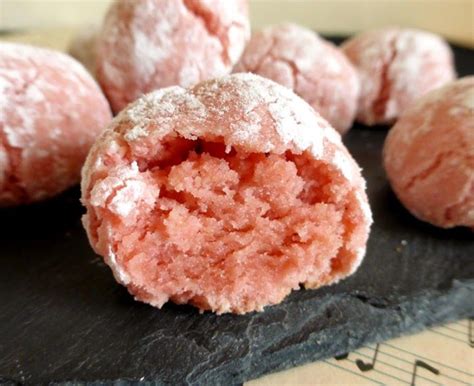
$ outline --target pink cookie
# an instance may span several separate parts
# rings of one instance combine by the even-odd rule
[[[187,87],[206,79],[217,77],[229,73],[242,52],[250,32],[247,0],[142,0],[138,1],[116,0],[112,5],[105,19],[103,28],[98,38],[97,59],[98,78],[116,113],[143,94],[166,86],[177,85]]]
[[[474,75],[459,80],[430,93],[418,101],[416,105],[406,111],[389,133],[384,146],[384,162],[388,177],[395,192],[404,205],[418,218],[444,228],[461,225],[474,228]]]
[[[284,24],[266,28],[253,35],[234,71],[235,72],[251,72],[271,79],[291,89],[304,99],[334,127],[342,134],[351,127],[355,117],[360,86],[356,71],[346,57],[331,43],[321,38],[311,30],[292,24]]]
[[[14,205],[32,202],[53,196],[73,185],[79,181],[80,170],[90,147],[100,132],[111,119],[110,107],[98,86],[83,67],[71,57],[55,51],[24,45],[0,43],[0,115],[0,206]]]
[[[68,50],[70,55],[82,63],[92,76],[95,77],[96,75],[96,51],[98,28],[93,25],[92,26],[88,26],[78,32],[74,37],[71,42]]]
[[[240,313],[263,309],[266,305],[277,303],[302,283],[310,289],[335,282],[355,271],[364,256],[371,216],[359,168],[342,144],[340,137],[311,107],[289,90],[269,80],[250,74],[237,74],[201,83],[187,90],[177,86],[159,90],[141,98],[121,112],[92,148],[83,170],[82,199],[87,209],[84,222],[91,244],[105,259],[119,282],[126,286],[136,299],[160,307],[167,301],[192,304],[203,310]]]
[[[438,36],[431,33],[410,29],[388,28],[361,33],[343,44],[342,49],[359,71],[361,86],[361,91],[357,119],[361,122],[368,125],[383,124],[390,124],[408,107],[412,105],[417,99],[431,90],[439,87],[456,78],[451,50],[447,43]]]

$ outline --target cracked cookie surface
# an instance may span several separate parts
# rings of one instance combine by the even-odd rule
[[[80,170],[90,147],[95,139],[112,117],[108,103],[98,86],[83,67],[73,59],[61,53],[45,49],[20,44],[0,43],[0,139],[0,205],[4,206],[28,203],[51,197],[66,189],[79,181]]]
[[[135,1],[119,0],[114,2],[109,10],[97,40],[97,76],[112,105],[114,111],[117,112],[143,94],[162,87],[177,85],[188,87],[200,81],[227,74],[238,59],[248,38],[250,31],[247,0],[222,1],[218,0],[151,0]]]
[[[461,225],[474,228],[474,77],[470,76],[451,83],[442,88],[433,91],[422,98],[411,108],[405,112],[388,134],[384,147],[384,165],[394,191],[405,206],[417,217],[438,226],[448,228]]]
[[[339,132],[343,135],[352,125],[357,109],[357,102],[360,88],[357,73],[347,58],[332,43],[321,38],[314,32],[303,27],[287,23],[266,28],[254,34],[251,39],[233,72],[251,72],[270,79],[291,89],[305,100]]]
[[[452,52],[449,46],[440,36],[427,32],[413,29],[391,28],[373,30],[362,33],[344,42],[341,48],[354,65],[359,73],[361,88],[357,117],[358,121],[367,125],[386,124],[393,123],[398,116],[424,94],[455,79],[455,72]]]

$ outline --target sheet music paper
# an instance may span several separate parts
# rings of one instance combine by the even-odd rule
[[[270,375],[247,383],[248,386],[293,385],[426,385],[474,385],[474,320],[463,320],[434,328],[430,328],[416,335],[404,337],[363,347],[354,352]]]

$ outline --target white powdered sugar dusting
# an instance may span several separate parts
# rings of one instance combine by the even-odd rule
[[[153,189],[143,178],[135,161],[130,164],[118,166],[111,172],[109,176],[95,184],[91,192],[90,201],[92,205],[108,209],[113,213],[123,218],[127,218],[136,209],[138,205],[149,207],[153,206],[160,190]]]
[[[242,39],[242,35],[248,36],[248,22],[247,25],[241,26],[243,25],[234,25],[236,24],[230,26],[227,33],[228,45],[227,49],[229,58],[232,63],[237,62],[244,49],[247,38]]]
[[[326,118],[338,130],[344,132],[349,129],[356,113],[356,104],[360,86],[356,71],[346,57],[331,43],[325,40],[309,29],[292,24],[287,23],[268,27],[257,33],[253,36],[234,72],[248,71],[261,75],[289,88],[312,105],[313,108]]]
[[[123,135],[126,141],[138,141],[152,135],[156,138],[162,138],[173,130],[186,139],[205,138],[209,135],[214,136],[222,136],[224,143],[227,147],[238,145],[254,149],[257,145],[262,152],[282,151],[286,148],[299,152],[309,150],[314,158],[321,159],[325,156],[325,148],[329,143],[334,149],[330,162],[336,166],[347,180],[354,184],[360,171],[354,162],[341,148],[342,144],[340,135],[302,99],[297,96],[290,90],[262,77],[246,73],[240,73],[205,82],[189,90],[178,87],[171,87],[159,90],[144,96],[124,110],[117,118],[128,126]],[[267,124],[272,126],[278,136],[264,134]],[[117,212],[126,213],[132,208],[121,208]],[[112,180],[107,185],[117,189]],[[130,187],[131,191],[127,194],[133,195],[135,187]],[[228,121],[223,123],[224,115]]]
[[[189,64],[184,66],[180,69],[178,77],[179,77],[179,84],[183,86],[183,87],[187,87],[194,84],[198,81],[199,81],[201,74],[200,69],[197,63],[191,63]]]
[[[249,141],[254,138],[259,134],[261,127],[261,118],[256,112],[250,111],[247,116],[248,120],[244,121],[244,120],[231,123],[230,126],[234,132],[234,136],[237,138],[238,142],[244,142]]]
[[[134,141],[142,137],[146,137],[149,133],[147,127],[155,122],[158,118],[162,121],[168,116],[169,121],[177,109],[175,103],[173,103],[176,96],[186,94],[186,90],[178,86],[167,87],[148,94],[137,100],[131,105],[120,113],[118,117],[119,121],[130,121],[133,125],[125,134],[126,141]],[[164,126],[163,122],[160,123]]]
[[[142,97],[121,113],[117,119],[132,122],[130,127],[123,135],[128,142],[150,135],[149,127],[153,125],[154,135],[163,136],[171,130],[179,130],[180,135],[187,138],[204,135],[206,132],[196,132],[198,126],[214,136],[221,132],[230,142],[225,144],[232,146],[234,143],[253,146],[258,138],[258,143],[262,142],[262,114],[266,109],[274,124],[274,128],[280,140],[289,148],[291,143],[299,151],[311,150],[314,157],[321,158],[323,154],[324,138],[336,145],[341,146],[341,140],[339,134],[330,128],[329,123],[317,114],[304,100],[297,96],[290,90],[262,77],[247,73],[240,73],[206,82],[188,91],[179,87],[172,87],[159,90]],[[225,114],[229,114],[229,130],[224,128],[202,126],[209,119],[220,119]],[[277,144],[267,140],[266,144],[261,144],[265,151],[272,151]],[[185,114],[188,126],[182,127],[179,114]],[[232,112],[239,112],[239,119],[232,119]]]
[[[394,41],[395,58],[389,65],[389,70],[393,80],[393,88],[395,92],[398,90],[405,90],[411,94],[417,95],[419,84],[415,81],[418,77],[422,77],[423,72],[426,71],[426,63],[446,63],[448,70],[451,53],[449,48],[446,43],[437,36],[426,32],[407,29],[405,30],[400,30]],[[439,79],[433,79],[433,81],[442,84],[449,80],[449,70],[439,74]]]
[[[124,186],[118,190],[108,206],[109,210],[122,217],[126,218],[131,215],[131,213],[137,209],[138,203],[143,204],[150,208],[154,205],[156,198],[159,194],[159,190],[151,190],[146,181],[130,179],[124,182]]]
[[[338,168],[346,179],[352,182],[353,180],[357,175],[358,174],[354,172],[354,165],[345,153],[341,151],[337,150],[334,155],[332,161],[334,165]]]
[[[322,154],[322,147],[323,131],[318,128],[318,119],[316,114],[312,108],[303,100],[297,96],[290,90],[273,82],[256,75],[248,73],[239,73],[228,77],[222,78],[221,82],[225,84],[230,84],[239,97],[238,103],[240,104],[239,108],[243,110],[247,113],[263,105],[269,112],[275,124],[275,128],[283,142],[288,145],[291,141],[301,152],[311,147],[314,156],[319,158]],[[250,126],[253,131],[244,137],[250,137],[256,130]],[[267,148],[271,149],[274,145],[268,144]],[[229,98],[232,98],[231,93]]]
[[[131,280],[129,275],[122,269],[121,264],[118,264],[116,256],[111,245],[109,245],[107,252],[104,257],[106,264],[110,267],[115,278],[118,282],[124,285],[128,284]],[[111,229],[109,233],[114,234]]]
[[[136,67],[140,69],[141,75],[147,79],[153,75],[158,63],[168,58],[172,51],[170,50],[171,46],[171,39],[162,39],[158,42],[146,32],[139,29],[136,29],[133,34],[134,42],[133,46],[134,50],[133,54],[137,63],[141,64]],[[166,25],[166,23],[162,23],[160,25]]]
[[[220,76],[229,72],[242,52],[249,34],[249,24],[245,2],[216,0],[195,2],[183,0],[165,1],[145,0],[141,1],[119,1],[114,3],[106,16],[103,28],[97,39],[97,75],[115,111],[119,111],[142,94],[158,88],[176,84],[188,87],[200,81]]]

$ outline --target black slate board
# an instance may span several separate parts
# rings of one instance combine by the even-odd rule
[[[76,188],[51,201],[28,207],[0,210],[0,383],[11,382],[34,384],[56,381],[139,380],[155,381],[159,384],[235,384],[277,370],[346,352],[368,343],[383,340],[439,323],[474,315],[474,234],[466,229],[440,230],[416,220],[398,203],[387,184],[381,165],[381,150],[386,130],[356,127],[345,137],[345,142],[364,170],[368,183],[368,192],[375,220],[365,260],[356,274],[337,285],[319,290],[294,292],[280,305],[267,308],[265,312],[243,316],[200,314],[192,307],[167,305],[161,310],[133,301],[124,288],[116,284],[109,270],[91,250],[79,220],[82,209],[78,202],[79,193]],[[474,73],[474,51],[457,47],[455,51],[459,75]]]

